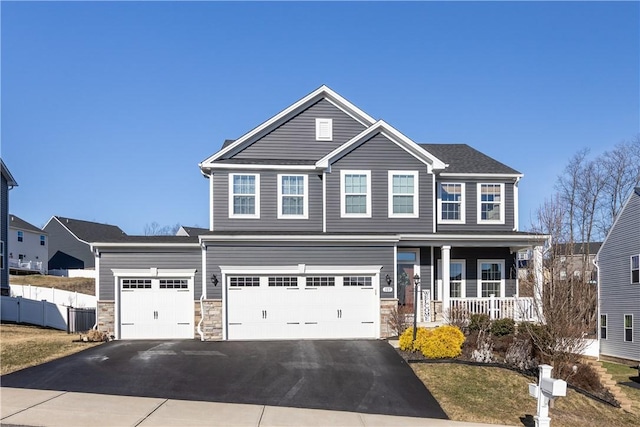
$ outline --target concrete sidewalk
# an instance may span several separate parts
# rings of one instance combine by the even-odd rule
[[[188,401],[151,398],[12,388],[2,387],[0,391],[0,421],[2,425],[39,426],[148,426],[258,426],[262,427],[281,426],[419,426],[439,427],[450,426],[465,427],[488,426],[483,424],[434,419],[404,417],[311,409],[292,408],[256,405]]]

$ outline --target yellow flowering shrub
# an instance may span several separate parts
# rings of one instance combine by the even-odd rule
[[[406,351],[419,351],[424,343],[431,333],[432,332],[423,327],[418,327],[416,333],[416,338],[415,342],[412,342],[413,336],[413,327],[408,327],[402,334],[399,338],[399,346],[401,350]]]
[[[456,326],[445,325],[437,328],[430,333],[421,344],[420,350],[425,357],[433,359],[446,358],[453,358],[459,356],[462,352],[461,347],[465,340],[464,334]]]

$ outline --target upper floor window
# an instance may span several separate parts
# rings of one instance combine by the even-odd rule
[[[464,201],[465,197],[464,190],[465,188],[463,183],[441,183],[439,187],[440,196],[438,200],[439,208],[439,222],[444,223],[465,223],[465,205]]]
[[[332,141],[332,119],[326,118],[316,118],[316,140],[328,141]]]
[[[46,237],[43,235],[41,235],[40,238],[40,244],[41,246],[45,246],[46,242]]]
[[[17,241],[19,242],[23,242],[23,231],[17,231]]]
[[[370,171],[343,170],[341,173],[341,217],[371,217],[371,175]]]
[[[504,212],[505,208],[504,199],[504,184],[490,184],[478,183],[478,215],[479,223],[495,223],[504,224],[505,220],[505,216]]]
[[[288,175],[278,174],[278,218],[295,218],[304,219],[308,218],[308,190],[307,177],[304,175]]]
[[[418,171],[388,171],[388,189],[389,199],[388,203],[389,217],[418,217],[418,193]]]
[[[496,297],[503,297],[505,283],[504,266],[505,268],[504,261],[500,260],[478,260],[478,270],[479,284],[478,295],[481,297],[489,297],[492,295]]]
[[[229,216],[237,218],[260,218],[260,176],[257,174],[229,174]]]
[[[631,281],[632,284],[636,284],[640,283],[640,255],[633,255],[630,259]]]

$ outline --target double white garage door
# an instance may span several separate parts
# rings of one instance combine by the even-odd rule
[[[377,334],[379,312],[377,292],[377,276],[367,275],[363,276],[329,275],[318,276],[266,275],[232,275],[226,277],[228,329],[227,336],[228,340],[363,338],[375,338]]]

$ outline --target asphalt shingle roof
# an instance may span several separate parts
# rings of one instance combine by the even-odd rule
[[[10,214],[10,222],[9,226],[13,228],[40,233],[45,233],[44,231],[37,227],[27,222],[13,214]]]
[[[56,216],[55,218],[66,227],[78,238],[86,242],[104,241],[106,239],[116,239],[126,235],[126,233],[118,227],[113,225],[103,224],[87,221]]]
[[[466,144],[420,144],[420,146],[435,156],[449,165],[444,172],[449,173],[467,173],[490,174],[521,174],[518,171],[486,155]]]

